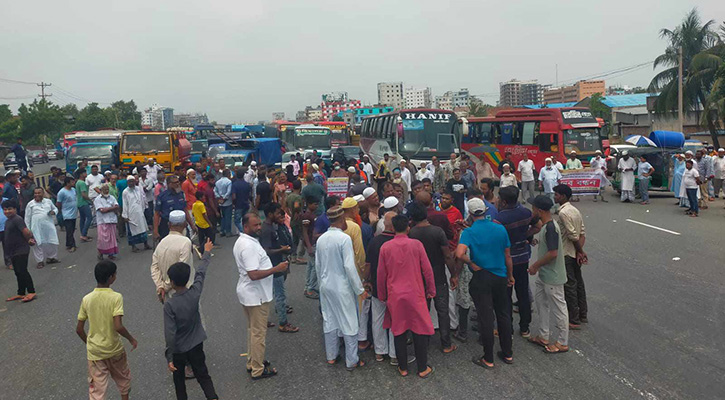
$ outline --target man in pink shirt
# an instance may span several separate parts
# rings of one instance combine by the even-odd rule
[[[407,376],[407,332],[411,330],[418,366],[418,377],[427,378],[434,372],[433,368],[427,365],[427,348],[430,336],[434,334],[433,324],[427,306],[427,300],[436,296],[436,290],[432,268],[422,243],[408,237],[408,218],[400,215],[394,217],[392,221],[396,236],[381,247],[377,274],[378,298],[387,305],[383,327],[391,330],[394,336],[395,349],[399,364],[399,373],[403,376]]]

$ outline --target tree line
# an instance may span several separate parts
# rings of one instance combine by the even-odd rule
[[[90,103],[80,109],[74,104],[68,104],[60,106],[47,99],[35,100],[29,104],[20,104],[17,115],[13,115],[8,104],[0,104],[0,142],[7,144],[15,142],[16,138],[21,138],[28,144],[42,144],[44,139],[50,144],[65,132],[81,130],[90,131],[105,128],[132,130],[141,128],[141,114],[133,100],[128,101],[120,100],[112,103],[106,107],[100,107],[98,103]]]

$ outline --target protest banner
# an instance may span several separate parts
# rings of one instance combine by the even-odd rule
[[[341,198],[346,198],[348,191],[348,177],[332,177],[327,179],[327,194],[337,196]]]
[[[567,170],[561,171],[562,177],[560,182],[571,187],[573,195],[600,195],[601,177],[601,173],[594,169],[578,169],[576,170]]]

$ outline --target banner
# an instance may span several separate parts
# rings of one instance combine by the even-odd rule
[[[600,193],[601,182],[602,176],[600,171],[593,169],[579,169],[577,170],[567,170],[561,171],[562,177],[560,182],[571,187],[573,195],[599,195]]]
[[[345,198],[347,195],[349,187],[348,186],[349,179],[346,177],[332,177],[327,179],[327,195],[335,195],[341,198]]]

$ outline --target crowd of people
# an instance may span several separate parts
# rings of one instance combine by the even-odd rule
[[[537,195],[533,186],[534,164],[525,158],[517,166],[523,180],[510,179],[513,162],[502,165],[502,179],[495,181],[491,170],[454,153],[444,165],[437,158],[418,169],[405,159],[397,163],[387,156],[376,166],[366,156],[327,163],[314,153],[308,158],[296,157],[281,171],[254,163],[232,167],[207,159],[185,170],[166,171],[152,159],[126,172],[114,167],[101,174],[98,167],[83,161],[72,175],[56,169],[47,190],[34,187],[30,201],[17,186],[18,175],[32,183],[32,177],[14,170],[7,174],[3,192],[6,264],[15,268],[19,293],[7,300],[33,301],[36,292],[26,265],[31,246],[39,268],[58,261],[56,222],[66,231],[66,251],[76,251],[74,232],[79,218],[80,242],[97,241],[96,289],[83,299],[78,316],[77,333],[87,345],[90,398],[104,398],[110,377],[126,399],[130,389],[130,370],[120,338],[125,337],[135,349],[136,339],[123,327],[123,297],[109,288],[115,282],[119,237],[125,237],[132,252],[153,248],[150,270],[159,301],[163,304],[167,360],[179,399],[186,398],[185,378],[196,377],[208,399],[218,398],[206,365],[203,344],[206,338],[199,301],[212,249],[219,248],[218,237],[237,236],[232,252],[240,274],[236,290],[248,324],[247,369],[253,381],[277,375],[277,370],[265,357],[266,332],[272,326],[284,334],[300,332],[290,321],[294,308],[287,299],[285,283],[290,263],[306,264],[304,296],[319,301],[327,365],[343,363],[349,371],[366,365],[358,353],[371,349],[377,363],[387,360],[405,377],[410,363],[417,362],[416,375],[425,379],[435,371],[427,359],[429,338],[438,330],[442,353],[451,354],[476,330],[484,353],[472,361],[483,368],[493,368],[496,355],[503,363],[513,364],[513,312],[519,313],[518,334],[550,354],[569,351],[568,332],[587,322],[587,307],[582,265],[587,263],[584,223],[577,209],[571,204],[572,190],[560,183],[556,161],[548,159],[538,174],[543,194]],[[349,178],[349,191],[344,197],[327,194],[327,179],[334,176]],[[533,292],[529,285],[529,275],[537,275]],[[494,353],[494,337],[498,336],[501,350]],[[536,307],[539,321],[532,321],[532,304]],[[273,301],[277,321],[269,321]],[[95,239],[88,234],[93,223],[97,227]],[[532,247],[538,243],[538,252],[532,264]],[[201,263],[194,267],[194,253]]]
[[[725,149],[720,147],[715,155],[709,155],[706,150],[697,150],[695,154],[691,151],[687,151],[683,154],[678,154],[673,157],[674,162],[673,177],[670,189],[678,200],[676,204],[686,209],[685,213],[693,217],[698,217],[701,209],[708,209],[711,202],[720,197],[720,193],[724,188],[723,183],[725,179]]]

